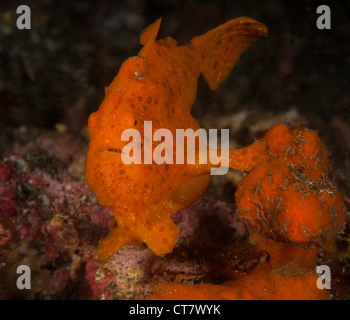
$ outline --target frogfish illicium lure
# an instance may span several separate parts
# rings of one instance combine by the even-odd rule
[[[155,253],[159,255],[171,252],[178,239],[178,229],[171,218],[172,214],[190,205],[201,196],[211,179],[210,170],[214,165],[209,164],[125,164],[121,159],[123,147],[128,143],[120,138],[125,129],[134,128],[144,133],[144,121],[152,121],[152,131],[165,127],[175,135],[176,129],[199,129],[199,125],[190,113],[196,95],[198,78],[202,74],[212,90],[216,89],[228,76],[242,52],[246,50],[250,44],[268,33],[265,25],[249,18],[241,17],[230,21],[200,36],[194,38],[187,44],[178,46],[176,41],[170,37],[156,41],[161,19],[157,20],[143,31],[139,39],[143,47],[137,56],[129,58],[123,65],[111,84],[105,91],[105,97],[99,109],[90,116],[88,125],[89,129],[90,141],[86,165],[86,177],[88,185],[95,193],[100,203],[112,211],[116,222],[105,239],[101,241],[98,251],[98,259],[105,260],[125,245],[143,241]],[[260,140],[249,147],[229,152],[229,167],[241,170],[249,170],[266,157],[264,140]],[[143,148],[145,142],[143,136],[139,148]],[[153,142],[155,148],[159,142]]]

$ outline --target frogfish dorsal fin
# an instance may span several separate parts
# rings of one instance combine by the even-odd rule
[[[250,44],[262,37],[267,35],[267,29],[265,25],[247,17],[235,18],[200,36],[193,38],[191,42],[198,54],[201,61],[201,72],[212,90],[217,89],[222,82],[227,78],[241,54],[248,48]]]
[[[161,18],[160,18],[144,29],[140,36],[140,43],[141,45],[145,45],[148,41],[153,40],[155,41],[158,33],[161,22]]]

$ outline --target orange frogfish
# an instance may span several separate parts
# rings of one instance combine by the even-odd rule
[[[98,259],[105,260],[125,245],[143,241],[157,256],[171,252],[178,239],[178,229],[170,217],[173,213],[190,205],[201,196],[211,179],[210,169],[216,165],[206,164],[180,164],[133,163],[125,164],[122,160],[122,151],[128,142],[121,139],[123,130],[133,128],[144,133],[144,121],[152,121],[152,132],[164,127],[175,134],[176,129],[199,129],[199,125],[190,113],[196,95],[198,78],[202,74],[213,91],[227,78],[240,55],[247,49],[250,44],[268,33],[265,25],[249,18],[241,17],[227,22],[201,36],[195,37],[186,45],[178,46],[176,41],[170,37],[156,41],[161,19],[157,20],[143,31],[140,37],[140,42],[143,46],[138,56],[129,58],[123,65],[111,84],[105,91],[105,98],[97,112],[90,115],[88,124],[90,139],[86,165],[86,177],[88,185],[95,193],[100,203],[112,211],[116,221],[107,237],[101,241],[98,251]],[[260,141],[245,149],[229,151],[229,166],[241,170],[250,170],[260,161],[266,159],[265,142]],[[142,136],[138,147],[142,149],[147,141]],[[153,149],[161,142],[152,142]]]

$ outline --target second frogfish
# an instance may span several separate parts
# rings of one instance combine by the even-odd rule
[[[122,150],[128,142],[121,139],[123,130],[132,128],[144,133],[144,121],[152,121],[152,132],[164,127],[175,134],[176,129],[199,129],[199,123],[189,114],[196,95],[198,78],[202,74],[213,91],[227,78],[239,57],[252,43],[268,33],[265,25],[249,18],[241,17],[230,21],[200,36],[194,38],[187,44],[178,46],[176,41],[170,37],[160,40],[156,39],[160,25],[161,18],[149,26],[141,33],[140,42],[143,46],[138,56],[127,59],[111,84],[105,89],[105,97],[97,112],[90,115],[88,124],[90,141],[86,164],[86,177],[88,185],[95,193],[99,202],[113,212],[115,221],[107,237],[99,243],[98,256],[101,260],[107,259],[125,245],[143,241],[157,256],[171,252],[178,239],[178,229],[171,218],[172,214],[190,205],[201,196],[211,179],[210,169],[216,165],[188,164],[175,164],[137,163],[125,164],[122,160]],[[264,141],[258,141],[248,148],[229,152],[229,167],[242,170],[250,170],[266,157]],[[139,147],[143,149],[146,141],[142,135]],[[154,148],[161,142],[152,142]]]

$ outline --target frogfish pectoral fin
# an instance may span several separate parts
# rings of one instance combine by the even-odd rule
[[[97,252],[97,256],[99,260],[103,261],[108,259],[116,252],[122,247],[125,245],[134,243],[136,240],[118,227],[114,226],[110,231],[106,238],[102,240],[101,241]]]
[[[169,215],[168,217],[161,219],[163,220],[154,221],[147,227],[149,228],[145,233],[143,240],[146,244],[150,250],[152,250],[155,254],[159,255],[163,255],[171,252],[173,248],[178,241],[179,230]]]

